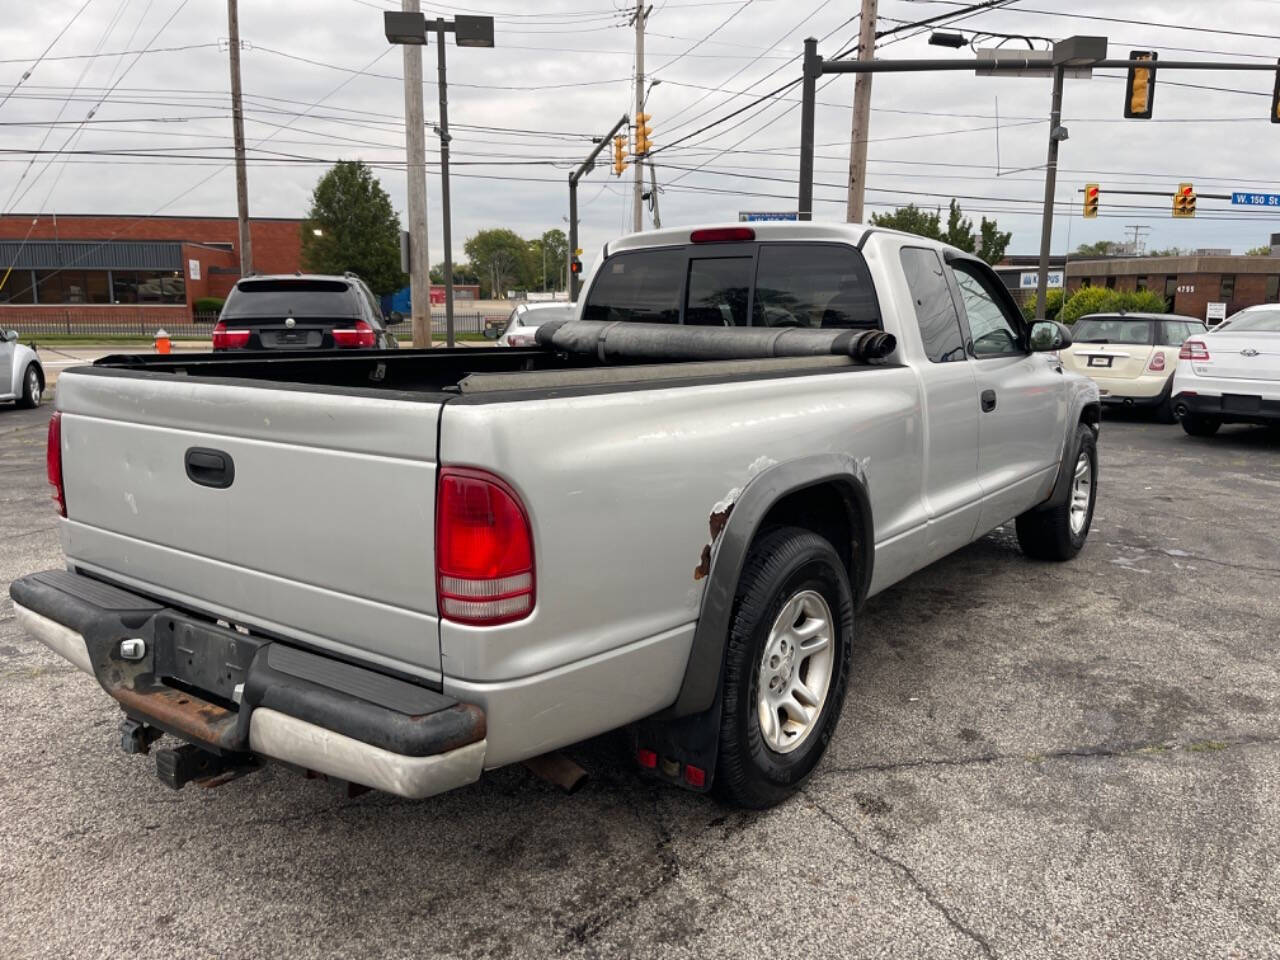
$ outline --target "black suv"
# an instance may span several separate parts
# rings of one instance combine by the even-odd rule
[[[384,322],[377,298],[360,278],[350,273],[342,276],[304,275],[253,276],[239,281],[228,296],[212,334],[213,350],[264,350],[396,349],[397,340],[386,328],[388,323],[398,323],[403,318],[395,312]]]

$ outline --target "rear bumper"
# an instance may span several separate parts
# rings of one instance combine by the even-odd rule
[[[1171,375],[1166,373],[1158,376],[1143,375],[1127,379],[1092,377],[1099,389],[1101,402],[1110,405],[1121,404],[1129,406],[1157,406],[1164,400],[1171,385]]]
[[[1280,399],[1273,399],[1247,394],[1237,394],[1209,395],[1182,391],[1173,397],[1173,411],[1180,419],[1187,416],[1199,416],[1210,417],[1225,423],[1249,423],[1266,425],[1280,423]]]
[[[93,674],[129,716],[218,754],[255,753],[327,775],[407,797],[428,797],[477,780],[485,764],[487,715],[478,705],[461,703],[425,687],[284,644],[195,620],[137,595],[68,571],[50,571],[24,577],[10,585],[17,621],[24,630],[83,671]],[[140,659],[124,659],[120,645],[123,640],[141,640]]]

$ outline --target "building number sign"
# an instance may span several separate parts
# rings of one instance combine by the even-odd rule
[[[1190,294],[1195,292],[1195,284],[1192,284],[1177,285],[1176,292],[1180,294]]]

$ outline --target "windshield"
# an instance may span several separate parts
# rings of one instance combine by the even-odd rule
[[[1238,313],[1216,329],[1230,328],[1229,331],[1280,332],[1280,307],[1274,310],[1261,310]]]
[[[1114,343],[1148,345],[1153,344],[1155,323],[1151,320],[1143,319],[1131,319],[1117,316],[1082,318],[1075,325],[1072,335],[1073,341],[1077,343]]]
[[[567,304],[551,307],[525,310],[518,318],[520,325],[528,327],[535,327],[543,323],[555,320],[569,320],[573,319],[575,308],[574,304]]]
[[[221,319],[280,318],[291,316],[298,318],[347,318],[360,316],[358,301],[352,294],[349,284],[342,280],[286,279],[271,280],[246,280],[238,282],[220,313]]]

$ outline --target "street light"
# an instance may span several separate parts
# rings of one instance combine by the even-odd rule
[[[451,21],[438,16],[429,26],[436,32],[438,65],[439,123],[433,127],[441,141],[442,216],[446,321],[446,343],[449,348],[455,347],[453,271],[451,244],[451,220],[449,158],[450,135],[448,131],[446,75],[445,33],[454,32],[456,44],[461,47],[494,47],[494,18],[487,16],[456,15]],[[428,23],[421,12],[384,11],[384,33],[391,44],[426,45]]]

